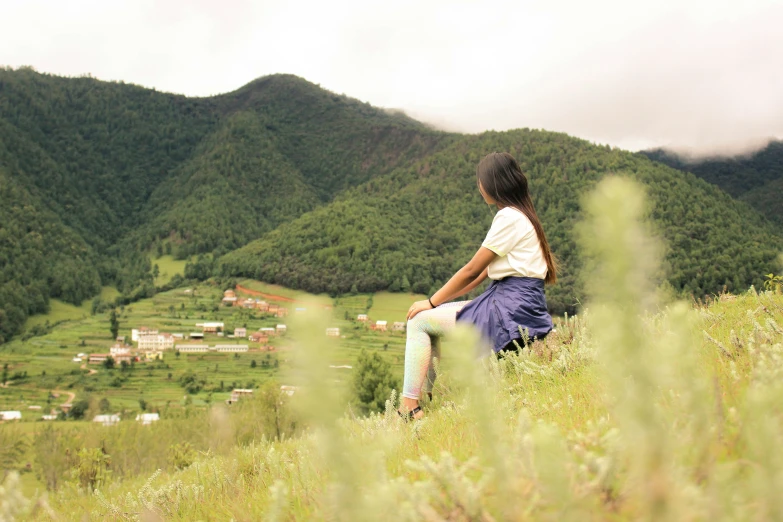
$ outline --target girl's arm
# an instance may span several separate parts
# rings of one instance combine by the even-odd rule
[[[488,268],[485,268],[482,273],[466,286],[462,289],[458,291],[454,294],[448,297],[445,302],[448,302],[453,300],[468,293],[481,284],[485,281],[488,276]]]
[[[408,312],[407,319],[409,320],[416,316],[419,312],[430,309],[430,302],[435,306],[442,304],[473,289],[485,279],[488,266],[497,256],[493,251],[481,246],[472,259],[453,276],[443,287],[430,297],[429,301],[425,300],[416,302],[411,306]]]
[[[497,256],[493,251],[481,246],[472,259],[463,267],[439,290],[434,295],[429,298],[436,307],[468,292],[483,282],[487,276],[488,266]]]

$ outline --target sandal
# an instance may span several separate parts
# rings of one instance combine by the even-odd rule
[[[415,416],[418,412],[422,411],[422,407],[418,406],[417,407],[410,411],[406,413],[404,413],[399,410],[397,410],[398,415],[406,422],[411,422],[409,421],[415,420]]]

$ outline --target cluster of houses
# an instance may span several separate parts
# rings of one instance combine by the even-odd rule
[[[374,323],[371,322],[367,314],[357,314],[357,321],[367,324],[369,324],[370,330],[381,331],[383,332],[388,331],[388,322],[384,320],[379,320]],[[403,322],[394,322],[391,328],[392,331],[399,331],[404,332],[407,325]]]
[[[250,348],[248,344],[216,344],[211,346],[203,342],[206,334],[213,334],[223,338],[225,326],[223,322],[205,322],[196,324],[202,331],[187,334],[159,332],[158,330],[145,327],[134,328],[131,332],[131,342],[136,343],[136,347],[127,343],[125,336],[117,337],[115,344],[111,346],[108,353],[78,354],[72,361],[77,362],[87,362],[91,364],[102,364],[110,357],[118,364],[135,362],[163,360],[165,351],[175,350],[184,353],[202,353],[207,352],[230,353],[239,353],[248,352]],[[273,347],[267,344],[270,337],[285,334],[287,330],[286,324],[279,324],[274,327],[263,328],[248,335],[246,328],[236,328],[232,334],[224,337],[236,339],[247,339],[252,342],[261,344],[260,351],[274,351]]]
[[[271,304],[262,300],[250,298],[244,298],[238,297],[234,291],[229,289],[224,292],[224,296],[221,303],[226,306],[230,306],[241,307],[247,309],[252,309],[282,317],[288,316],[288,308],[275,304]]]
[[[367,314],[359,314],[356,319],[358,321],[369,325],[370,330],[384,332],[389,331],[388,322],[384,320],[379,320],[373,323],[369,319]],[[341,335],[340,328],[334,327],[326,329],[326,337],[340,337]],[[391,328],[391,331],[397,331],[404,332],[406,328],[406,324],[403,322],[394,322]]]

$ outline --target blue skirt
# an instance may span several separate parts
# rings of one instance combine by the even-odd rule
[[[457,321],[473,323],[480,330],[483,337],[491,343],[494,351],[499,352],[513,340],[520,340],[522,336],[519,328],[527,329],[530,340],[536,338],[541,339],[551,331],[553,326],[551,317],[548,313],[545,296],[543,279],[524,277],[509,277],[493,281],[488,289],[461,309],[457,314]]]

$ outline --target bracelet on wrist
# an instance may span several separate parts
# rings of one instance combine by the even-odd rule
[[[431,298],[428,298],[428,301],[431,307],[434,309],[436,306],[432,303]]]

